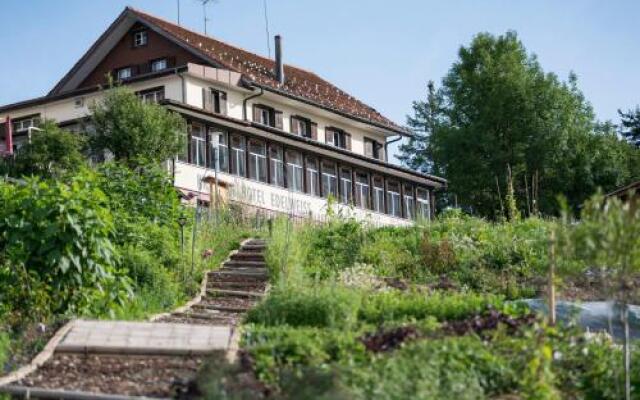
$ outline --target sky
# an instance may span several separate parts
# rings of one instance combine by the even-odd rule
[[[577,73],[579,85],[600,119],[618,121],[617,110],[633,108],[640,103],[640,22],[640,0],[603,1],[599,0],[455,0],[321,0],[266,0],[270,36],[282,34],[285,62],[313,71],[400,124],[404,124],[413,100],[425,98],[427,80],[440,81],[456,59],[460,46],[469,44],[475,34],[482,32],[501,34],[514,29],[529,51],[536,54],[544,70],[566,79],[570,71]],[[1,0],[0,45],[3,53],[0,64],[0,105],[45,95],[82,55],[127,5],[173,21],[177,20],[178,0]],[[243,48],[266,56],[273,39],[267,40],[264,0],[212,0],[207,7],[208,34]],[[204,27],[202,6],[199,0],[179,0],[181,25],[201,33]]]

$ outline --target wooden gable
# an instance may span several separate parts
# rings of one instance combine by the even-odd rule
[[[119,41],[77,88],[90,87],[107,82],[107,75],[120,68],[131,67],[133,71],[133,76],[151,72],[150,66],[152,61],[163,58],[167,59],[169,68],[185,66],[190,62],[195,63],[208,63],[141,23],[137,22]],[[134,46],[134,33],[144,30],[147,34],[147,44],[142,46]]]

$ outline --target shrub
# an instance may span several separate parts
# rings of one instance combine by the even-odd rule
[[[280,325],[318,327],[346,329],[354,325],[361,298],[361,294],[357,291],[343,288],[338,286],[334,287],[323,285],[315,288],[288,287],[279,287],[272,291],[266,299],[256,307],[250,310],[247,316],[247,322],[272,326]]]
[[[58,182],[47,182],[34,178],[28,179],[24,185],[0,184],[0,202],[4,205],[0,211],[0,252],[6,259],[5,264],[0,270],[0,284],[13,287],[0,290],[1,301],[15,306],[14,311],[23,312],[25,317],[36,317],[36,312],[64,313],[68,311],[89,309],[96,296],[117,303],[122,303],[127,284],[116,272],[114,267],[116,254],[111,240],[114,227],[104,194],[96,187],[94,174],[84,172],[71,180],[69,184]],[[38,304],[35,310],[17,309],[42,300],[46,304]],[[112,292],[104,293],[109,288]]]
[[[417,291],[413,292],[389,291],[390,292],[376,293],[365,297],[358,314],[358,318],[362,321],[373,324],[382,324],[387,321],[400,320],[422,320],[428,317],[434,317],[439,321],[463,319],[482,312],[491,307],[499,309],[503,308],[503,299],[497,296],[468,293],[435,292],[431,294]]]

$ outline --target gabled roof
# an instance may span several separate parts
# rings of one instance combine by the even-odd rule
[[[147,25],[215,66],[231,70],[242,74],[244,80],[253,85],[321,107],[345,116],[402,134],[408,135],[408,131],[383,116],[377,111],[313,73],[300,68],[284,64],[285,82],[281,86],[276,79],[274,71],[274,61],[270,59],[228,44],[219,40],[192,31],[165,20],[132,8],[127,8],[72,69],[56,86],[49,94],[60,94],[73,76],[92,55],[111,32],[116,30],[118,23],[124,21],[138,21]]]

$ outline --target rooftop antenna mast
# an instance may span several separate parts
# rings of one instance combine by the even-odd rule
[[[197,0],[202,3],[203,11],[204,33],[205,37],[207,34],[207,27],[209,19],[207,16],[206,9],[207,4],[212,3],[216,3],[219,1],[217,0]]]
[[[180,25],[180,0],[177,0],[177,24]]]
[[[265,21],[266,37],[267,46],[268,50],[268,56],[270,59],[271,55],[270,36],[269,26],[268,11],[267,4],[267,0],[263,0],[264,17]]]

